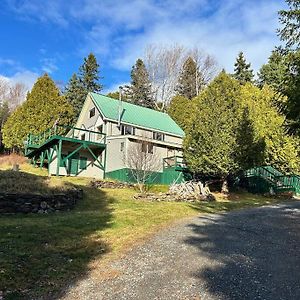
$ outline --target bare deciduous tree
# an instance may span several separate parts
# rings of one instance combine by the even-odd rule
[[[176,87],[182,66],[185,61],[189,56],[194,59],[203,77],[201,81],[205,85],[213,78],[217,71],[217,64],[214,58],[198,48],[188,49],[180,45],[176,45],[171,46],[151,45],[146,48],[144,60],[148,71],[156,106],[160,110],[165,110],[175,93]],[[199,86],[198,92],[200,92],[202,87]],[[201,80],[194,78],[197,82]]]
[[[124,155],[123,159],[124,163],[130,170],[131,174],[136,182],[141,193],[145,191],[145,185],[149,180],[153,178],[154,174],[160,170],[162,162],[159,156],[153,150],[153,144],[149,142],[145,141],[140,141],[130,144],[130,145]]]

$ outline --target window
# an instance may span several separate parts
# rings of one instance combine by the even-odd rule
[[[91,109],[89,115],[90,119],[91,118],[95,116],[95,107]]]
[[[145,153],[147,152],[147,144],[146,143],[142,143],[142,152]]]
[[[147,153],[147,152],[151,154],[153,154],[153,144],[149,143],[147,143],[143,142],[142,145],[142,151],[143,153]]]
[[[125,125],[121,125],[121,134],[124,135],[135,135],[135,128],[133,126]]]
[[[103,125],[101,125],[97,127],[98,132],[102,133],[103,131]]]
[[[123,152],[124,150],[125,143],[123,142],[121,142],[120,147],[120,151]]]
[[[79,168],[83,170],[86,170],[87,168],[87,158],[85,157],[80,157],[79,160],[80,158],[79,164]]]
[[[85,134],[82,134],[81,136],[81,140],[85,140]]]
[[[97,127],[97,131],[100,133],[103,133],[103,125],[101,125]],[[102,136],[102,134],[97,134],[96,137],[97,135],[97,140],[101,140]]]
[[[159,132],[153,132],[153,139],[160,141],[164,141],[164,134]]]
[[[153,144],[149,143],[148,146],[148,153],[154,154],[153,153]]]

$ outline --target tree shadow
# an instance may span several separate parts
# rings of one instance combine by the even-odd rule
[[[111,204],[115,201],[103,191],[95,188],[84,186],[77,186],[83,189],[84,199],[79,201],[73,210],[66,212],[59,212],[47,214],[28,214],[6,215],[0,216],[0,292],[4,293],[4,299],[59,299],[67,291],[69,287],[76,283],[86,276],[90,269],[90,263],[95,259],[101,258],[104,254],[110,251],[109,245],[103,240],[102,231],[111,226],[112,212]],[[36,184],[43,185],[43,179],[39,176],[28,174]]]
[[[300,203],[286,204],[282,206],[264,207],[235,212],[200,217],[199,221],[189,225],[194,234],[185,241],[199,250],[199,260],[207,262],[199,265],[199,269],[193,276],[199,279],[199,285],[204,283],[207,294],[213,298],[226,299],[300,299],[300,254],[299,250],[300,242]]]

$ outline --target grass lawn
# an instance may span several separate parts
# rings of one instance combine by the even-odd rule
[[[84,192],[84,199],[71,212],[62,212],[45,215],[32,214],[24,215],[20,214],[14,215],[0,216],[0,290],[6,294],[5,299],[20,299],[41,298],[54,299],[56,295],[70,284],[75,283],[83,277],[94,267],[119,256],[136,243],[144,239],[152,233],[176,220],[195,215],[201,212],[216,212],[274,203],[279,200],[246,194],[235,195],[230,199],[220,199],[216,202],[195,204],[166,202],[150,202],[133,200],[132,196],[136,193],[133,189],[99,190],[87,186],[88,179],[66,178],[54,179],[49,180],[55,185],[70,182],[83,188]],[[38,170],[23,164],[21,170],[34,173]],[[45,175],[41,170],[38,175]]]

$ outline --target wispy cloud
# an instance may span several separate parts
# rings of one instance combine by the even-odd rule
[[[56,59],[54,58],[42,58],[41,61],[41,65],[42,63],[41,69],[45,72],[50,74],[56,71],[57,69],[58,71],[58,66],[56,64]]]
[[[85,53],[92,51],[99,55],[104,62],[116,69],[129,70],[137,58],[143,55],[144,49],[148,44],[182,44],[188,47],[198,46],[216,57],[220,65],[231,72],[235,58],[239,51],[244,51],[248,59],[256,70],[265,62],[274,46],[280,44],[275,32],[279,25],[277,13],[284,5],[284,0],[183,0],[120,0],[116,1],[104,0],[100,1],[84,0],[73,0],[72,5],[62,0],[43,1],[35,0],[26,0],[20,1],[8,0],[9,6],[19,17],[51,23],[71,30],[73,26],[80,29],[78,35],[81,41],[78,45],[78,52]],[[49,65],[44,65],[49,70],[55,70]]]

